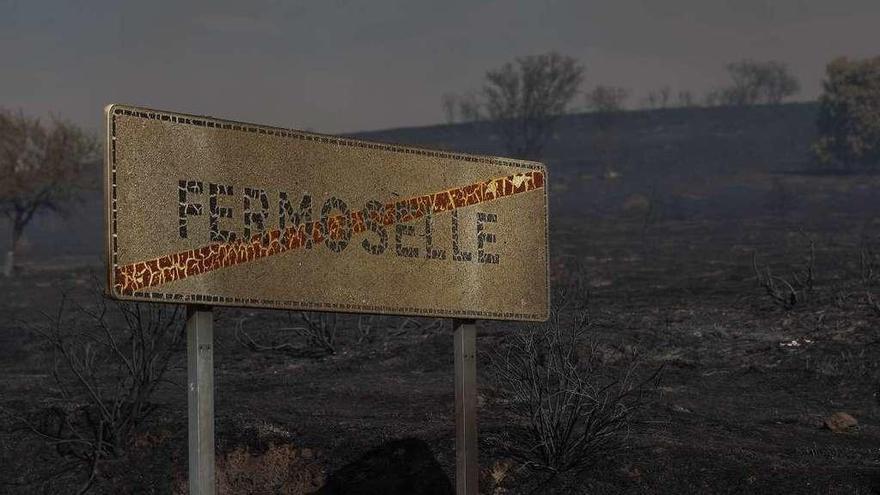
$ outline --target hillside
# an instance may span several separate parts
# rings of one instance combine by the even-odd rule
[[[643,174],[652,178],[673,174],[708,176],[746,170],[778,170],[799,168],[810,162],[809,147],[815,136],[816,103],[794,103],[776,106],[685,108],[624,112],[613,123],[614,146],[619,152],[616,165],[627,172]],[[555,135],[547,147],[544,160],[555,174],[595,173],[605,165],[601,161],[601,147],[595,138],[600,132],[595,114],[581,113],[566,116],[560,119]],[[401,128],[359,133],[354,136],[366,139],[414,144],[482,154],[503,154],[503,145],[487,122],[411,128]]]
[[[595,114],[575,114],[561,118],[555,135],[546,148],[544,160],[550,171],[551,197],[557,214],[614,216],[633,205],[645,208],[662,204],[666,215],[682,218],[696,214],[729,216],[743,214],[763,205],[772,182],[767,176],[816,169],[809,149],[815,138],[816,103],[795,103],[776,106],[694,108],[626,112],[617,117],[608,133],[602,134]],[[398,142],[487,154],[504,154],[503,146],[487,122],[367,132],[356,135],[367,139]]]

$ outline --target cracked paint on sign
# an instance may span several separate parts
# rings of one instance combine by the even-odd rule
[[[107,278],[108,296],[123,300],[441,317],[545,321],[549,311],[547,171],[537,162],[397,145],[113,104],[106,109],[107,127],[105,183]],[[289,257],[273,257],[290,251]]]
[[[328,218],[326,228],[319,221],[290,226],[283,230],[275,229],[251,236],[247,241],[236,241],[209,245],[148,260],[117,267],[115,271],[114,288],[117,293],[127,295],[146,288],[271,256],[303,247],[309,239],[316,244],[328,239],[335,240],[342,238],[341,231],[345,225],[351,225],[352,233],[359,234],[366,231],[364,211],[350,212],[348,218],[340,214]],[[543,172],[534,171],[502,177],[385,204],[381,222],[386,226],[415,221],[426,216],[474,205],[542,188],[544,184]],[[393,213],[401,211],[406,212],[399,215]]]

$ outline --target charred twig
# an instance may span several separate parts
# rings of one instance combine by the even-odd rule
[[[52,357],[50,374],[55,384],[56,398],[53,405],[40,412],[42,420],[36,421],[19,414],[11,414],[26,432],[40,439],[53,449],[64,462],[74,461],[86,478],[77,492],[85,494],[93,485],[102,462],[123,456],[133,433],[157,407],[151,400],[160,384],[165,383],[164,375],[173,356],[179,351],[183,336],[183,327],[179,309],[159,305],[110,302],[97,291],[95,302],[89,305],[76,304],[63,297],[56,312],[44,315],[45,323],[30,327],[46,345]]]
[[[309,346],[320,350],[328,354],[335,354],[336,351],[337,313],[322,313],[301,312],[291,315],[291,320],[297,319],[303,324],[290,327],[301,336],[305,338]]]
[[[260,343],[247,332],[244,329],[244,324],[247,318],[240,318],[236,324],[234,335],[236,340],[244,347],[254,352],[282,352],[300,357],[320,357],[326,355],[327,351],[323,348],[308,344],[304,346],[295,344],[291,342],[284,342],[268,344]],[[300,326],[293,326],[291,327],[285,327],[273,328],[273,330],[278,332],[291,331],[298,335],[302,335],[308,333],[310,329]]]
[[[769,266],[765,267],[763,270],[759,268],[757,260],[757,251],[753,252],[753,266],[757,283],[762,287],[769,298],[777,305],[787,310],[791,309],[806,302],[814,294],[816,281],[815,274],[815,243],[813,238],[804,233],[809,242],[809,252],[803,267],[792,271],[788,279],[773,274]]]
[[[442,327],[444,320],[436,318],[428,319],[428,320],[406,317],[401,320],[396,329],[390,336],[400,336],[409,333],[417,333],[424,334],[433,329]]]
[[[360,344],[372,341],[375,335],[374,335],[373,330],[383,322],[385,318],[379,315],[359,315],[357,318],[357,343]]]
[[[604,373],[599,346],[586,342],[585,333],[591,324],[585,316],[575,317],[573,321],[563,321],[560,313],[554,310],[548,323],[513,335],[504,350],[489,354],[490,367],[500,389],[499,394],[509,405],[509,411],[517,420],[518,426],[507,430],[496,442],[505,454],[531,469],[554,474],[587,468],[604,455],[621,447],[627,436],[632,415],[641,406],[643,393],[660,372],[659,368],[646,379],[637,379],[637,359],[619,375]]]
[[[257,343],[248,333],[244,331],[243,326],[247,318],[240,318],[236,324],[234,335],[236,340],[243,346],[255,352],[276,351],[288,351],[297,350],[297,347],[290,343],[282,343],[274,345],[265,345]]]

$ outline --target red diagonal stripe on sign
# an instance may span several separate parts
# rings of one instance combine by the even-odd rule
[[[274,229],[253,236],[248,240],[241,240],[227,243],[216,243],[147,260],[115,267],[114,286],[116,294],[131,295],[137,291],[219,269],[237,265],[304,247],[310,242],[316,244],[328,238],[332,240],[339,239],[347,224],[351,226],[352,235],[366,231],[365,210],[359,210],[346,215],[336,215],[327,219],[326,236],[319,221],[290,226],[284,229]],[[382,212],[373,212],[373,220],[386,226],[418,220],[429,214],[441,213],[530,191],[544,187],[544,175],[542,171],[533,171],[491,179],[460,187],[383,204]]]

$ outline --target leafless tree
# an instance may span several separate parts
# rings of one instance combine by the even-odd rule
[[[731,85],[721,90],[721,100],[728,105],[752,105],[760,103],[775,104],[781,103],[783,99],[797,93],[800,89],[800,83],[790,72],[788,68],[784,63],[773,61],[762,62],[746,59],[726,65],[727,71],[731,78]]]
[[[46,124],[35,118],[27,117],[23,113],[0,109],[0,204],[0,214],[9,220],[11,227],[11,244],[5,264],[4,274],[9,277],[14,270],[15,256],[24,230],[38,213],[47,212],[63,214],[73,200],[77,199],[92,176],[89,172],[89,168],[97,158],[98,146],[95,138],[73,124],[55,118]]]
[[[586,94],[586,102],[587,108],[591,111],[599,113],[610,112],[617,112],[625,109],[625,103],[630,95],[630,91],[625,88],[606,85],[598,85]]]
[[[695,106],[695,101],[694,96],[692,91],[688,90],[682,90],[678,92],[677,99],[678,106],[684,108],[689,108]]]
[[[586,94],[586,106],[593,114],[597,128],[596,132],[592,132],[588,137],[591,142],[597,156],[605,170],[606,174],[611,172],[618,166],[619,134],[617,130],[619,118],[623,112],[625,102],[630,93],[624,88],[602,85],[598,85]]]
[[[597,115],[600,129],[604,131],[611,127],[614,117],[625,109],[625,102],[629,98],[630,94],[629,90],[621,87],[602,85],[598,85],[586,94],[586,108]]]
[[[121,457],[126,451],[135,431],[157,407],[152,396],[165,381],[165,374],[174,355],[182,351],[183,319],[178,306],[109,302],[100,294],[96,294],[96,303],[88,305],[78,305],[64,298],[55,313],[45,315],[45,323],[34,327],[52,356],[50,373],[55,384],[55,395],[49,400],[49,408],[30,415],[2,410],[20,424],[24,431],[37,436],[53,448],[65,463],[64,473],[73,476],[84,476],[77,493],[84,493],[92,487],[102,462]]]
[[[454,124],[457,119],[457,107],[458,101],[457,96],[453,93],[444,93],[441,97],[441,104],[447,124]]]
[[[477,122],[484,119],[483,110],[483,104],[480,100],[480,96],[476,93],[471,91],[461,95],[458,99],[458,112],[462,122]]]
[[[668,86],[662,86],[658,91],[660,106],[662,108],[668,108],[669,102],[671,95],[671,88]]]
[[[649,91],[643,100],[644,106],[650,109],[659,109],[666,108],[669,104],[672,89],[668,86],[663,86],[657,89]]]
[[[557,118],[565,112],[569,104],[577,93],[583,77],[583,69],[575,59],[555,53],[521,57],[487,73],[484,91],[488,118],[495,124],[509,153],[519,158],[538,159],[553,131]]]
[[[704,96],[704,105],[707,107],[713,107],[718,106],[721,102],[722,97],[720,91],[716,89],[708,91]]]

